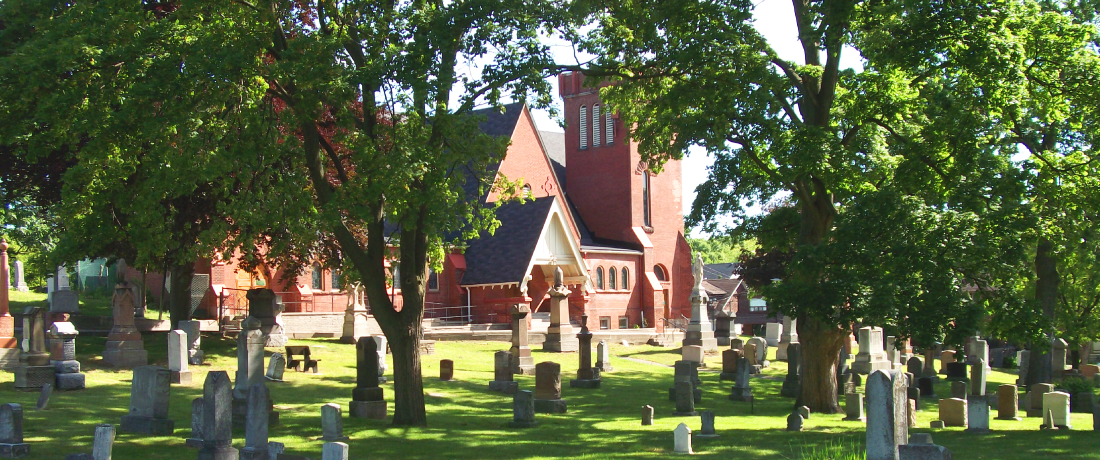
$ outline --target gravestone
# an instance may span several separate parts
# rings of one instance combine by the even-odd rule
[[[694,385],[689,381],[681,381],[675,382],[676,404],[676,408],[672,415],[683,416],[693,416],[698,414],[695,410]]]
[[[1051,378],[1056,381],[1062,379],[1064,375],[1067,361],[1067,349],[1068,345],[1064,339],[1057,338],[1052,341],[1051,366]]]
[[[600,340],[596,347],[597,351],[597,355],[595,367],[602,372],[612,372],[613,369],[610,363],[609,346],[605,340]]]
[[[907,388],[907,398],[913,402],[914,407],[916,411],[921,411],[921,401],[920,391],[917,386],[911,386]]]
[[[854,361],[850,367],[854,373],[869,374],[879,369],[888,370],[892,369],[892,365],[883,350],[883,342],[882,329],[875,327],[864,327],[859,329],[859,351],[856,355]]]
[[[731,337],[730,344],[730,349],[741,350],[743,351],[745,343],[745,341],[738,337]]]
[[[95,427],[93,442],[92,454],[91,456],[92,460],[111,460],[113,444],[116,434],[115,427],[110,424],[100,424]]]
[[[383,384],[388,381],[384,375],[387,370],[386,358],[385,358],[389,348],[387,338],[383,335],[375,335],[369,337],[375,342],[376,348],[375,355],[377,359],[377,365],[378,383]],[[428,341],[422,340],[421,345]]]
[[[750,366],[747,358],[741,358],[738,360],[737,375],[736,380],[734,385],[731,389],[731,393],[728,398],[734,401],[742,401],[744,402],[751,401],[753,397],[750,382]]]
[[[261,351],[263,347],[281,348],[285,346],[288,340],[281,314],[285,308],[272,289],[257,288],[248,290],[246,294],[248,301],[249,314],[247,318],[252,318],[258,321],[263,341]]]
[[[867,421],[866,438],[867,460],[896,460],[898,456],[898,445],[908,443],[908,402],[905,378],[899,371],[874,370],[868,378],[866,387],[867,407]]]
[[[248,405],[248,393],[253,384],[263,384],[265,379],[264,368],[264,350],[265,338],[262,331],[260,320],[250,315],[243,320],[241,324],[242,329],[237,338],[237,351],[238,365],[235,384],[233,391],[233,426],[243,428],[247,417]],[[277,423],[278,417],[277,413],[272,410],[270,415],[272,423]]]
[[[1017,352],[1017,375],[1018,377],[1016,383],[1017,387],[1027,387],[1027,377],[1030,365],[1030,356],[1031,352],[1028,350],[1022,350]]]
[[[681,350],[682,354],[682,360],[689,361],[697,363],[701,366],[705,366],[705,361],[703,349],[701,346],[683,346]]]
[[[516,374],[529,375],[534,372],[534,363],[528,340],[528,316],[530,313],[530,307],[522,304],[516,304],[511,307],[510,311],[512,331],[512,346],[510,350],[512,358],[512,372]]]
[[[527,428],[537,426],[535,419],[535,408],[534,397],[531,391],[524,390],[514,392],[513,397],[513,419],[509,424],[510,427],[519,428]]]
[[[689,427],[684,423],[680,423],[674,430],[674,452],[684,454],[693,454],[692,446],[691,431]]]
[[[169,418],[170,386],[171,375],[168,369],[156,366],[141,366],[134,368],[131,389],[130,412],[121,418],[120,431],[130,433],[153,435],[171,435],[174,430],[174,421]]]
[[[179,321],[179,330],[184,331],[186,335],[187,345],[188,363],[192,365],[200,365],[204,363],[204,354],[201,348],[201,321],[195,320]]]
[[[797,343],[789,344],[788,351],[789,360],[788,363],[788,372],[781,387],[780,396],[795,398],[800,394],[800,369],[801,363],[800,356],[800,345]]]
[[[864,399],[864,395],[860,393],[849,393],[845,395],[845,421],[854,421],[865,422],[866,418],[864,414],[864,407],[863,403]]]
[[[265,460],[270,459],[268,430],[269,426],[269,391],[263,383],[252,384],[249,390],[247,417],[245,425],[245,446],[240,451],[240,460]]]
[[[453,360],[445,359],[440,360],[440,381],[450,381],[454,380],[454,364]]]
[[[776,347],[779,345],[783,331],[783,324],[781,323],[770,322],[765,324],[765,339],[768,345]]]
[[[350,344],[357,343],[359,338],[369,335],[369,313],[367,306],[365,288],[358,282],[352,282],[345,288],[348,301],[345,311],[344,320],[342,330],[341,342]]]
[[[212,371],[207,374],[203,390],[202,447],[199,451],[198,460],[239,460],[239,451],[232,447],[232,395],[231,386],[228,374],[224,371]]]
[[[1071,396],[1067,393],[1055,391],[1043,394],[1042,399],[1043,427],[1047,428],[1068,429],[1072,429],[1070,414],[1070,405],[1069,400]]]
[[[950,383],[951,393],[951,397],[959,399],[967,399],[969,393],[968,390],[968,386],[966,382],[958,381],[953,381]]]
[[[982,434],[989,432],[989,403],[985,395],[972,395],[967,402],[967,432]]]
[[[977,359],[971,369],[970,386],[970,395],[985,396],[987,391],[986,385],[988,372],[985,369],[985,362],[981,359]]]
[[[753,365],[759,366],[763,368],[769,367],[770,365],[766,358],[768,354],[768,345],[765,339],[761,337],[751,337],[745,344],[745,356],[748,357],[747,346],[751,344],[755,346],[754,351],[755,354],[751,357],[753,361]]]
[[[50,364],[50,354],[46,347],[45,326],[45,310],[38,307],[29,307],[24,310],[23,317],[24,322],[23,335],[25,345],[22,353],[19,358],[19,365],[15,368],[14,385],[16,389],[24,391],[39,391],[43,385],[55,383],[55,366]]]
[[[998,399],[998,414],[997,419],[1002,420],[1020,420],[1018,413],[1018,389],[1015,385],[1005,384],[998,387],[997,397]]]
[[[340,442],[327,442],[322,447],[322,460],[349,460],[349,447],[346,443]]]
[[[47,409],[49,401],[50,395],[51,397],[53,387],[52,384],[46,383],[48,384],[43,385],[40,391],[40,394],[36,406],[36,410],[43,410]]]
[[[691,382],[694,387],[694,399],[696,403],[700,403],[702,394],[701,383],[702,383],[698,376],[698,370],[697,363],[682,360],[674,363],[674,385],[668,390],[669,400],[674,402],[676,398],[675,382],[683,380]]]
[[[702,438],[715,438],[719,437],[715,429],[715,415],[714,411],[707,410],[707,411],[700,411],[701,427],[697,437]]]
[[[60,391],[67,391],[85,388],[85,375],[80,372],[81,367],[79,361],[76,360],[75,347],[75,340],[79,333],[71,322],[63,321],[57,321],[50,325],[49,335],[50,339],[50,362],[54,367],[56,388]]]
[[[171,374],[171,383],[175,384],[190,385],[192,380],[192,374],[188,367],[187,337],[185,332],[180,330],[172,330],[167,334],[168,342],[168,368]]]
[[[967,400],[956,398],[939,399],[939,419],[948,427],[967,427]]]
[[[1029,387],[1026,397],[1027,404],[1025,404],[1026,414],[1027,417],[1044,417],[1043,406],[1043,398],[1046,393],[1054,392],[1054,388],[1052,384],[1040,383],[1042,384],[1034,384]]]
[[[356,345],[357,365],[356,386],[353,390],[353,398],[349,405],[349,416],[357,418],[365,418],[379,420],[385,419],[387,412],[387,403],[384,399],[383,389],[379,387],[379,366],[377,350],[378,342],[369,336],[359,337]]]
[[[600,369],[592,367],[592,350],[591,343],[593,335],[587,327],[587,315],[582,315],[582,324],[581,331],[577,334],[578,342],[578,349],[579,367],[576,379],[570,381],[570,387],[577,388],[599,388],[601,383]]]
[[[723,350],[722,357],[722,371],[719,377],[721,381],[731,381],[736,379],[737,362],[742,356],[742,350],[738,349],[729,349]]]
[[[945,379],[949,381],[961,381],[965,382],[969,380],[967,365],[965,362],[951,362],[946,365],[946,370],[947,370]]]
[[[642,407],[642,413],[641,424],[644,426],[649,426],[653,425],[654,412],[654,408],[650,405],[646,405]]]
[[[498,391],[510,394],[515,392],[518,388],[517,382],[513,382],[513,375],[511,371],[511,362],[512,360],[510,351],[497,351],[494,355],[494,379],[489,382],[489,389],[493,391]]]
[[[756,344],[752,343],[745,344],[744,350],[746,359],[748,360],[750,368],[750,373],[753,374],[757,373],[761,367],[758,363],[757,358],[756,358],[758,354],[756,350],[757,348]]]
[[[922,433],[915,433],[910,436],[909,444],[899,445],[899,460],[952,460],[953,457],[950,450],[945,447],[933,444],[930,434]]]
[[[66,288],[53,292],[49,299],[51,313],[79,313],[79,296],[77,292]]]
[[[572,352],[578,350],[578,343],[568,316],[569,308],[568,297],[572,292],[564,284],[564,276],[560,267],[555,267],[554,285],[549,291],[551,311],[550,322],[542,347],[543,351],[556,352]]]
[[[286,366],[286,358],[282,353],[276,352],[271,355],[268,361],[267,370],[265,374],[265,378],[271,381],[282,382]]]
[[[916,377],[921,377],[924,367],[923,358],[916,356],[914,356],[909,358],[906,364],[906,371]]]
[[[25,273],[23,263],[18,260],[13,260],[12,280],[11,289],[21,292],[28,292],[29,288],[25,281]]]
[[[798,320],[789,316],[783,316],[782,332],[779,343],[777,347],[776,360],[789,360],[787,350],[792,343],[799,343],[798,336],[796,330]]]
[[[955,358],[956,352],[953,350],[943,350],[940,354],[940,367],[939,374],[947,375],[947,370],[948,364],[956,362]]]
[[[705,353],[712,353],[717,351],[717,344],[707,310],[709,299],[702,285],[703,279],[703,262],[701,254],[696,254],[692,269],[694,281],[690,297],[691,309],[691,317],[685,333],[685,337],[682,341],[682,346],[696,345],[701,347]]]
[[[918,384],[918,388],[920,392],[922,398],[935,398],[934,385],[934,380],[929,377],[921,377],[917,379]]]
[[[921,377],[928,377],[934,380],[939,378],[934,366],[936,351],[935,346],[926,346],[924,350],[923,365],[923,369],[921,372]]]
[[[809,408],[806,406],[799,406],[794,410],[798,413],[804,418],[802,419],[808,420],[810,417],[811,412]]]
[[[343,441],[349,438],[343,435],[342,417],[342,412],[339,404],[332,403],[328,403],[321,406],[322,440],[327,441]]]
[[[30,449],[30,445],[24,442],[22,425],[23,417],[22,407],[19,404],[11,403],[0,404],[0,457],[13,458],[23,457],[29,454]]]
[[[192,448],[201,449],[203,446],[203,439],[202,432],[204,412],[204,401],[202,397],[192,399],[191,412],[191,436],[185,440],[185,446]]]
[[[977,337],[972,337],[970,341],[970,350],[967,355],[967,363],[972,366],[979,362],[982,363],[985,373],[988,374],[991,370],[988,342]]]
[[[561,385],[560,364],[553,362],[540,362],[535,367],[535,377],[536,387],[534,395],[534,405],[536,413],[567,413],[567,401],[561,398]]]
[[[714,315],[714,333],[717,345],[720,346],[729,346],[731,338],[731,326],[735,317],[725,310],[720,308]]]
[[[786,431],[802,431],[804,427],[804,418],[797,412],[792,412],[787,418]]]
[[[143,346],[142,336],[136,328],[134,319],[135,297],[130,285],[126,282],[121,282],[116,285],[112,299],[113,326],[108,336],[103,356],[104,362],[113,367],[130,368],[147,365],[148,361],[147,353]]]

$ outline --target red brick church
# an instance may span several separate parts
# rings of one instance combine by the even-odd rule
[[[502,224],[495,234],[471,241],[465,251],[448,254],[442,272],[429,276],[426,315],[478,323],[508,322],[507,308],[516,303],[528,304],[534,312],[550,311],[548,292],[556,266],[562,269],[570,289],[570,318],[575,324],[587,313],[591,329],[663,328],[667,321],[691,316],[689,297],[693,281],[689,246],[683,234],[681,168],[680,161],[669,161],[660,174],[649,173],[621,120],[600,100],[598,90],[583,85],[584,76],[575,72],[559,75],[560,93],[564,102],[566,127],[564,133],[540,131],[525,104],[508,104],[503,111],[485,110],[486,121],[481,126],[486,133],[512,139],[504,159],[487,173],[523,181],[523,193],[532,198],[522,203],[509,201],[498,208],[497,217]],[[342,313],[347,304],[338,276],[319,267],[298,277],[293,291],[279,293],[289,315]],[[231,263],[201,263],[198,272],[208,272],[211,288],[223,296],[210,295],[202,302],[208,317],[222,317],[243,300],[243,291],[270,284],[262,275],[246,273]],[[490,204],[498,200],[496,191],[479,198]]]

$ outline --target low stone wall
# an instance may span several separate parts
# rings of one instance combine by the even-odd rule
[[[285,313],[281,315],[288,337],[297,339],[321,337],[332,338],[340,338],[343,333],[344,313],[312,312],[295,312],[293,313]],[[382,332],[374,318],[368,316],[368,334],[381,336]]]

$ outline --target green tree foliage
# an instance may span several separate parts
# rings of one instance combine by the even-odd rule
[[[701,254],[705,263],[709,264],[738,262],[743,254],[750,253],[755,250],[756,246],[753,241],[746,241],[736,242],[731,238],[727,236],[713,236],[705,238],[695,238],[691,237],[687,238],[689,244],[693,253]]]
[[[834,372],[836,356],[853,322],[895,327],[901,336],[956,341],[973,330],[982,310],[1012,308],[1018,297],[1000,287],[1018,280],[1027,246],[1020,236],[1034,224],[1023,183],[1028,173],[1014,163],[1009,119],[1037,88],[1031,84],[1042,77],[1028,72],[1036,60],[1055,66],[1068,64],[1066,50],[1086,50],[1088,28],[1027,2],[893,2],[795,1],[790,33],[799,35],[805,65],[780,58],[751,24],[751,2],[733,0],[686,2],[612,2],[587,46],[602,56],[594,69],[620,82],[603,94],[636,128],[642,154],[655,163],[679,156],[688,145],[701,145],[716,159],[709,180],[700,187],[689,221],[713,229],[722,214],[771,232],[758,234],[763,251],[782,251],[765,265],[782,271],[777,284],[762,287],[772,305],[799,318],[799,334],[806,350],[801,400],[815,411],[837,412]],[[745,219],[748,206],[787,197],[794,205],[773,219]],[[853,47],[865,58],[863,72],[840,69],[841,56]]]

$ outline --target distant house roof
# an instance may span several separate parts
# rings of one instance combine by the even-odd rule
[[[735,278],[735,270],[741,265],[738,263],[719,263],[715,264],[704,264],[704,279],[710,280],[713,279],[730,279]]]
[[[465,254],[468,269],[460,281],[462,286],[520,282],[527,274],[528,266],[555,198],[551,196],[535,199],[526,203],[508,202],[501,205],[496,211],[496,217],[502,224],[492,236],[485,233],[470,242]]]

